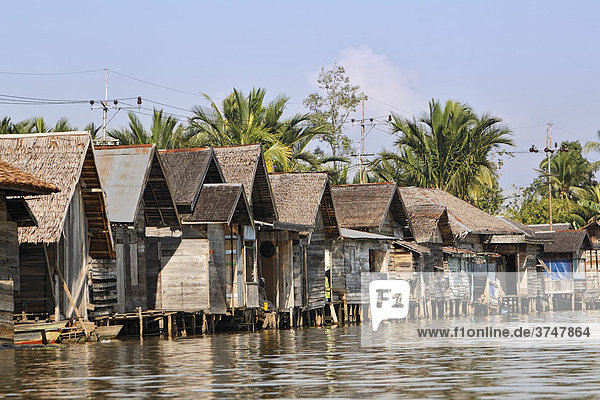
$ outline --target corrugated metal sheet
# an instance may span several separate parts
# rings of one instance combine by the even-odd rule
[[[143,191],[144,185],[155,149],[153,145],[132,147],[124,146],[116,146],[112,148],[103,147],[95,152],[96,162],[103,188],[107,195],[109,216],[111,222],[129,224],[134,222]]]

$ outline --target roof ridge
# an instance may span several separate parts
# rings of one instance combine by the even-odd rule
[[[212,148],[210,147],[201,147],[199,148],[189,148],[169,149],[161,149],[160,148],[159,153],[168,153],[189,152],[202,151],[209,150]]]
[[[5,139],[17,139],[29,137],[41,137],[64,136],[89,136],[91,139],[91,135],[89,131],[72,131],[70,132],[55,132],[33,133],[11,134],[0,134],[0,138]]]

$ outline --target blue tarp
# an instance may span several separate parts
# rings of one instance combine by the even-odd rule
[[[544,260],[545,264],[549,267],[551,273],[549,275],[548,271],[545,271],[545,278],[549,278],[554,281],[571,280],[573,277],[573,261],[570,259],[554,259],[552,260]]]

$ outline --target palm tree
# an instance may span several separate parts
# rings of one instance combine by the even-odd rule
[[[190,145],[199,146],[226,146],[261,143],[269,171],[314,170],[330,160],[317,157],[306,150],[307,146],[316,135],[327,133],[324,126],[309,124],[309,114],[297,114],[288,119],[282,119],[289,98],[281,95],[265,105],[266,90],[254,88],[247,96],[236,89],[222,101],[220,108],[209,96],[205,97],[210,103],[208,107],[196,106],[192,109],[194,114],[189,120]]]
[[[170,149],[178,146],[182,129],[180,125],[177,125],[178,121],[172,115],[166,116],[163,114],[163,110],[154,109],[152,119],[152,123],[149,134],[145,129],[140,119],[133,113],[128,113],[129,121],[129,126],[126,128],[110,130],[107,134],[113,138],[119,140],[120,144],[125,145],[146,144],[153,143],[160,149]]]
[[[452,100],[447,101],[443,108],[439,101],[432,100],[429,104],[429,111],[418,119],[403,118],[394,114],[392,125],[392,132],[399,135],[394,144],[396,148],[395,152],[382,152],[374,164],[373,172],[379,177],[388,180],[392,178],[400,184],[445,190],[461,198],[476,201],[484,187],[492,186],[497,167],[490,158],[491,153],[503,145],[514,146],[513,142],[509,137],[510,131],[501,125],[502,120],[487,114],[477,116],[469,106]]]

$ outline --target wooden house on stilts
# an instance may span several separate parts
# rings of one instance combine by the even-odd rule
[[[361,293],[362,279],[366,279],[366,273],[386,273],[395,267],[399,259],[402,259],[407,251],[410,263],[420,264],[419,247],[405,243],[413,239],[412,227],[396,183],[379,183],[336,185],[331,188],[337,219],[343,240],[335,242],[333,246],[332,273],[332,300],[352,305],[368,301]]]
[[[89,302],[89,271],[94,259],[106,259],[115,258],[104,194],[97,171],[91,138],[88,132],[70,132],[64,133],[14,135],[0,135],[0,159],[53,185],[61,191],[45,196],[29,196],[25,199],[39,225],[19,227],[19,250],[20,290],[15,292],[15,312],[34,315],[44,319],[53,314],[56,319],[79,317],[86,318],[88,311],[95,306]]]
[[[182,229],[177,231],[160,229],[150,238],[148,254],[156,253],[159,264],[150,270],[156,271],[156,293],[153,305],[158,309],[191,312],[201,312],[213,319],[215,315],[224,315],[228,313],[228,294],[236,293],[238,299],[257,304],[257,289],[239,294],[237,288],[246,289],[245,285],[237,285],[236,275],[231,276],[227,273],[241,266],[244,275],[241,280],[245,281],[247,274],[251,275],[255,271],[245,269],[245,253],[241,248],[244,238],[244,226],[253,227],[253,219],[242,185],[225,183],[212,149],[184,149],[161,151],[160,156],[181,217]]]
[[[96,147],[96,160],[103,188],[107,196],[107,203],[115,247],[116,259],[95,263],[92,272],[93,291],[92,298],[95,308],[93,315],[99,317],[116,313],[134,312],[138,307],[144,310],[148,310],[148,290],[155,291],[156,283],[147,281],[146,228],[180,229],[180,222],[176,207],[155,145],[150,145]]]
[[[273,238],[278,241],[278,246],[269,245],[269,238],[259,244],[261,251],[261,271],[266,283],[266,298],[273,303],[284,300],[286,304],[293,305],[296,309],[290,309],[292,325],[312,324],[321,325],[324,320],[324,308],[331,298],[328,286],[331,276],[326,279],[326,274],[331,274],[333,242],[339,239],[340,235],[327,173],[278,173],[269,175],[279,219],[274,224],[274,228],[288,231],[287,237],[278,236],[275,232]]]
[[[37,222],[23,197],[46,195],[59,190],[55,187],[31,175],[0,160],[0,346],[13,343],[13,331],[14,291],[21,292],[19,260],[18,227],[36,226]]]

